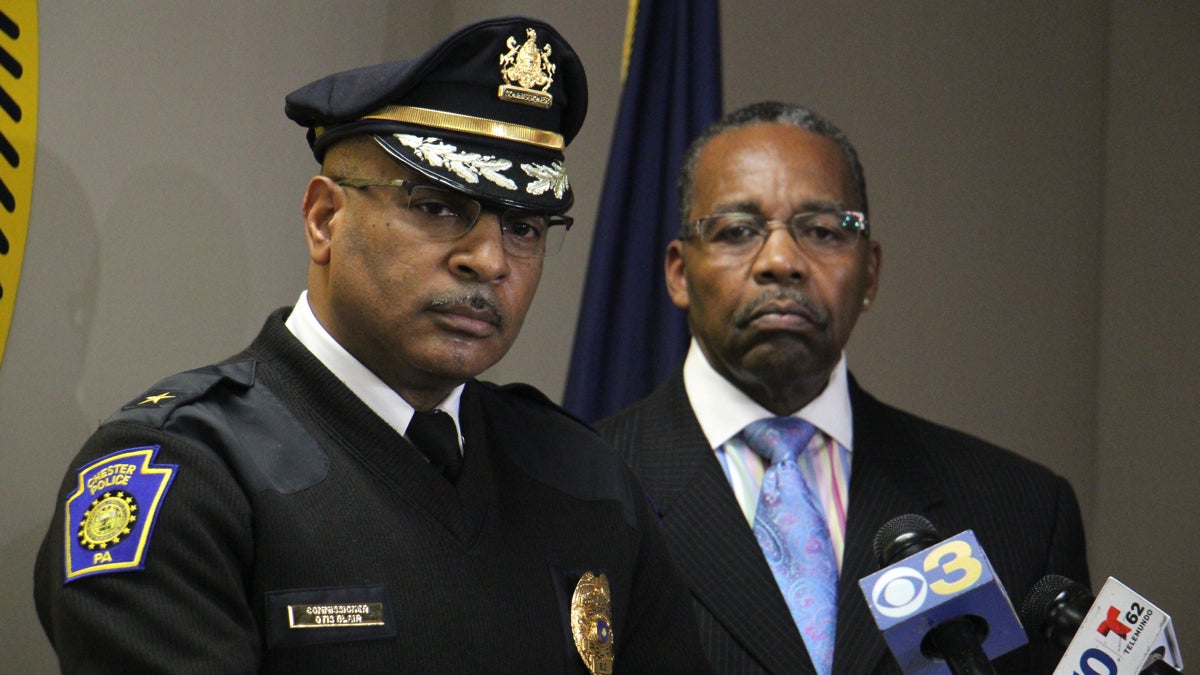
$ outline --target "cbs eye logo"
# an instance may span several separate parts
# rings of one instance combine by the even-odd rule
[[[872,589],[872,600],[878,613],[889,618],[900,618],[915,613],[923,607],[930,592],[937,596],[952,595],[968,588],[982,576],[983,564],[973,556],[973,550],[969,542],[961,540],[951,540],[931,549],[921,563],[922,570],[904,566],[898,566],[884,572],[876,581]]]
[[[917,570],[906,567],[899,567],[888,571],[877,580],[873,589],[872,599],[879,613],[890,618],[899,618],[915,612],[923,606],[929,587],[924,578]]]

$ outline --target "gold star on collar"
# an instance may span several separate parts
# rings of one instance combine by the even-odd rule
[[[149,404],[157,406],[165,399],[177,398],[169,392],[162,392],[164,393],[148,396],[142,401],[137,404],[139,406]]]

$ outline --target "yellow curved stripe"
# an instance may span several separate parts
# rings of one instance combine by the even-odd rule
[[[636,19],[638,4],[638,0],[629,0],[627,13],[627,17],[622,54],[622,60],[620,74],[620,83],[623,85],[626,79],[631,55],[636,25]]]
[[[0,364],[3,358],[14,310],[28,229],[33,182],[36,140],[38,85],[37,0],[0,1]]]

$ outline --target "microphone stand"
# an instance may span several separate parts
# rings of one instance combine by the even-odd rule
[[[974,624],[970,619],[964,616],[942,622],[933,628],[927,637],[932,654],[944,659],[953,675],[997,675],[983,649]]]

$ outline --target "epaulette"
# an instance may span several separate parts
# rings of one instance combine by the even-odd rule
[[[168,377],[130,402],[106,421],[141,424],[192,440],[194,447],[211,449],[230,467],[248,492],[271,490],[288,493],[305,488],[324,478],[328,467],[324,452],[268,385],[256,383],[256,360],[244,359],[207,366]]]
[[[501,385],[497,385],[487,382],[480,382],[498,391],[511,393],[549,408],[589,429],[594,431],[590,423],[580,418],[570,411],[553,401],[540,390],[532,385],[524,383],[512,383]]]
[[[144,568],[145,556],[158,512],[180,467],[158,461],[159,444],[147,444],[117,450],[77,468],[77,487],[65,497],[64,540],[64,583],[98,574],[136,571]],[[124,406],[104,423],[131,422],[161,430],[176,411],[201,398],[223,383],[231,383],[242,390],[254,386],[254,361],[241,361],[210,366],[170,376]]]
[[[246,359],[207,366],[168,377],[123,407],[104,422],[139,425],[162,431],[140,445],[126,447],[93,460],[77,469],[77,486],[65,499],[65,582],[96,574],[142,570],[156,515],[174,479],[188,467],[160,460],[161,438],[172,436],[187,440],[193,450],[208,453],[227,466],[242,488],[251,494],[266,490],[289,493],[306,488],[325,478],[329,465],[322,449],[268,386],[256,386],[256,360]]]
[[[220,385],[230,385],[242,391],[255,385],[255,361],[248,359],[206,366],[173,375],[162,380],[128,403],[107,419],[105,423],[121,421],[142,424],[160,429],[177,409],[207,396]]]
[[[624,516],[631,527],[637,527],[637,518],[628,468],[602,437],[589,425],[549,399],[534,386],[519,383],[502,385],[480,382],[491,395],[491,405],[484,407],[485,420],[496,433],[497,439],[519,439],[519,442],[503,442],[507,457],[535,479],[582,500],[613,500],[622,504]]]

